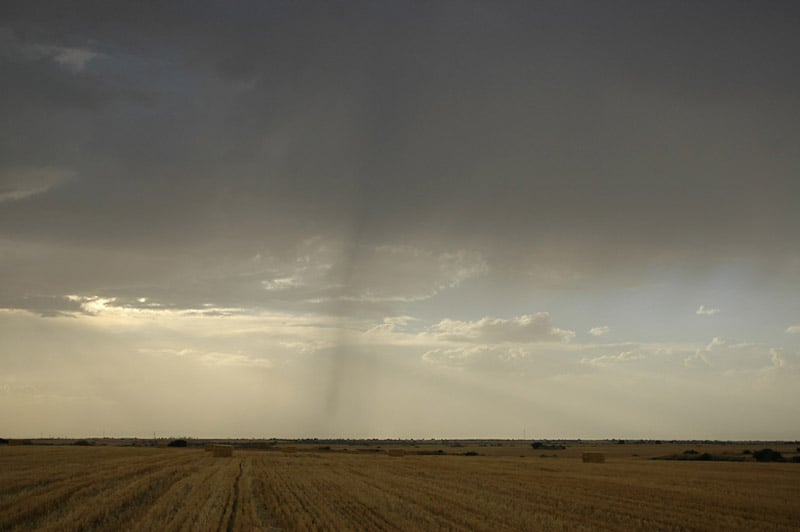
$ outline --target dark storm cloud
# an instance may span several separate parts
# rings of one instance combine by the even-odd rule
[[[263,289],[262,283],[288,274],[300,240],[319,235],[345,245],[353,254],[340,257],[339,282],[349,283],[371,256],[360,245],[411,244],[440,253],[463,248],[480,250],[512,269],[538,261],[579,264],[594,276],[609,270],[637,271],[655,259],[712,262],[731,256],[795,257],[799,198],[800,80],[796,67],[798,9],[791,3],[416,3],[287,3],[5,2],[0,13],[3,43],[0,110],[5,120],[0,145],[0,189],[34,167],[56,168],[72,177],[43,191],[0,203],[0,234],[9,252],[1,267],[31,287],[47,285],[49,294],[148,291],[179,301],[226,298],[241,301],[280,297]],[[250,272],[243,264],[260,253],[282,264]],[[57,61],[67,49],[95,55],[78,66]],[[30,256],[13,246],[59,244]],[[33,267],[26,261],[45,256],[51,264]],[[14,302],[29,292],[15,287]],[[324,283],[316,294],[328,297]]]

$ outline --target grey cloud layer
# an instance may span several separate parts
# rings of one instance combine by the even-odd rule
[[[3,287],[5,302],[70,293],[147,291],[182,305],[190,293],[213,299],[246,300],[251,292],[276,298],[332,298],[322,278],[311,295],[288,267],[207,283],[214,271],[235,271],[257,254],[283,266],[292,262],[298,243],[316,235],[341,250],[413,246],[436,258],[463,251],[491,258],[502,272],[536,268],[586,280],[635,274],[656,265],[675,264],[691,269],[717,264],[733,256],[776,261],[796,259],[800,160],[800,81],[794,63],[796,9],[784,3],[764,10],[745,4],[647,6],[622,2],[609,5],[511,2],[490,7],[475,3],[363,4],[200,3],[190,8],[121,2],[112,5],[9,2],[2,7],[1,111],[8,125],[0,131],[0,229],[4,274],[21,279],[20,287]],[[412,268],[437,269],[418,257],[397,258],[409,268],[385,265],[379,253],[355,254],[337,261],[337,282],[348,284],[351,299],[421,298],[443,288],[460,274],[428,277],[409,287]]]

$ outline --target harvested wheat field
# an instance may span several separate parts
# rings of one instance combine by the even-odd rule
[[[621,449],[588,449],[605,453],[606,463],[582,463],[580,449],[544,457],[525,448],[505,448],[506,453],[488,456],[394,454],[323,451],[300,448],[291,453],[237,449],[230,457],[216,457],[200,449],[101,447],[90,448],[21,446],[0,448],[0,530],[426,530],[798,530],[800,526],[800,464],[741,462],[681,462],[648,460],[634,445]]]

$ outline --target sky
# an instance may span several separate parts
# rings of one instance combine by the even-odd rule
[[[190,2],[9,2],[0,8],[0,437],[190,436],[207,437],[800,439],[800,68],[800,10],[795,2],[684,1]]]

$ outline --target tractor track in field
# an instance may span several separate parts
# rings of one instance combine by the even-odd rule
[[[233,500],[231,508],[231,513],[226,527],[227,532],[233,532],[235,528],[236,515],[238,510],[239,497],[240,491],[240,482],[243,471],[243,462],[239,462],[239,472],[236,477],[234,483],[234,487]]]

